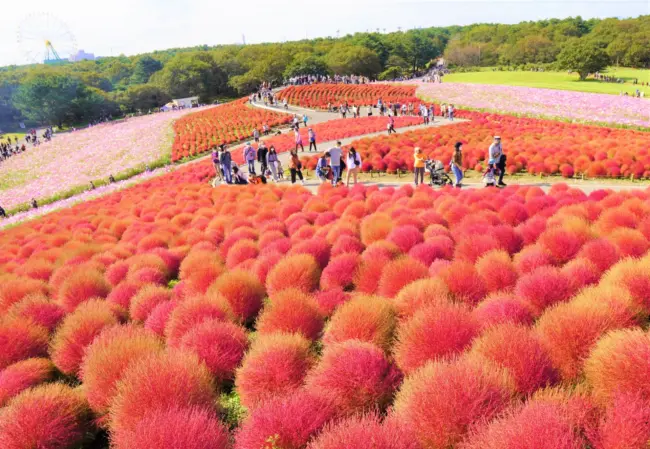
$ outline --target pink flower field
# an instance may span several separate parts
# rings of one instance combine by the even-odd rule
[[[52,141],[36,147],[29,146],[26,152],[0,163],[0,204],[7,210],[29,201],[33,198],[40,199],[47,198],[79,186],[87,185],[90,181],[108,177],[158,160],[164,156],[171,154],[171,145],[173,137],[172,122],[196,109],[157,114],[129,119],[125,122],[99,125],[94,127],[56,136]]]
[[[513,113],[541,117],[558,118],[571,120],[645,127],[650,127],[650,100],[602,94],[511,86],[457,83],[445,83],[439,84],[419,83],[417,93],[423,98],[451,103],[459,106],[494,111],[501,113]]]

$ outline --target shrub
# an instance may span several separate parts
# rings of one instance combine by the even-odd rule
[[[25,390],[50,380],[53,378],[55,370],[54,366],[50,360],[43,358],[31,358],[12,364],[0,372],[0,407],[4,407],[10,399]]]
[[[331,256],[334,257],[340,256],[346,254],[360,254],[364,251],[365,247],[358,238],[347,235],[343,235],[338,238],[332,247],[331,252]]]
[[[469,262],[473,264],[481,257],[490,252],[501,249],[499,241],[490,235],[471,234],[471,235],[464,236],[460,239],[455,248],[454,259]]]
[[[31,295],[24,298],[20,301],[14,304],[7,312],[7,316],[16,316],[32,320],[35,323],[46,328],[50,332],[54,331],[65,315],[65,311],[57,304],[51,301],[47,297],[40,295]]]
[[[106,280],[110,285],[115,286],[122,282],[126,277],[129,270],[129,266],[127,262],[123,261],[118,261],[109,266],[106,271],[104,275]]]
[[[389,216],[381,213],[375,213],[364,218],[361,222],[360,230],[361,240],[364,245],[368,246],[377,241],[384,240],[390,233],[393,228],[393,225]]]
[[[428,277],[428,270],[422,263],[408,256],[403,256],[385,264],[380,278],[377,292],[381,295],[390,298],[394,297],[403,287],[416,280]]]
[[[198,293],[205,293],[211,284],[221,275],[225,272],[225,268],[217,253],[211,251],[195,250],[188,255],[183,261],[180,266],[179,275],[179,280],[185,280],[189,289],[193,292]]]
[[[248,239],[244,239],[236,242],[228,251],[226,259],[226,267],[230,270],[234,269],[238,265],[243,262],[250,259],[255,259],[259,253],[258,245],[255,241]]]
[[[324,239],[316,238],[305,240],[297,243],[292,247],[289,254],[292,255],[311,255],[316,261],[319,267],[322,269],[326,267],[330,259],[331,249],[329,245]]]
[[[468,262],[456,261],[440,270],[439,275],[446,284],[450,292],[456,300],[472,305],[478,303],[487,293],[485,285],[482,279],[478,274],[474,266]]]
[[[583,246],[577,256],[578,257],[587,259],[597,266],[601,273],[607,270],[619,260],[621,256],[617,246],[607,240],[607,239],[602,238],[589,241]]]
[[[376,260],[380,259],[386,261],[391,260],[400,255],[401,253],[398,247],[393,243],[389,242],[385,240],[380,240],[382,241],[377,241],[366,248],[362,254],[363,261]]]
[[[475,423],[492,419],[510,403],[512,392],[512,381],[505,371],[485,360],[465,357],[452,362],[430,362],[405,379],[403,384],[395,399],[394,410],[395,418],[404,426],[411,429],[423,447],[435,449],[445,449],[458,443]]]
[[[518,324],[507,323],[487,329],[472,345],[472,352],[484,357],[500,365],[508,370],[514,379],[517,391],[524,394],[529,394],[538,389],[555,383],[559,377],[552,365],[551,360],[540,342],[529,328]]]
[[[117,392],[117,384],[131,364],[156,352],[162,351],[162,343],[152,332],[133,326],[114,326],[103,331],[87,348],[80,370],[80,375],[88,401],[92,410],[99,414],[106,413]]]
[[[453,256],[453,240],[443,236],[439,236],[414,246],[409,250],[408,255],[421,262],[426,266],[430,266],[436,259],[451,259]]]
[[[276,252],[271,252],[271,253],[263,255],[257,258],[251,270],[251,271],[264,286],[265,286],[267,277],[272,268],[283,258],[283,254]]]
[[[0,371],[11,365],[22,360],[35,357],[41,357],[47,355],[48,341],[48,331],[44,327],[34,324],[30,319],[18,317],[7,317],[0,322]]]
[[[243,323],[247,323],[254,320],[262,306],[262,302],[266,294],[263,284],[258,280],[256,276],[249,272],[240,270],[233,270],[222,275],[213,283],[208,291],[208,296],[216,294],[220,294],[226,299],[230,309],[236,318]]]
[[[129,313],[132,320],[138,322],[145,322],[151,313],[158,305],[171,300],[172,292],[167,288],[154,285],[148,285],[140,289],[136,295],[132,298],[129,310]]]
[[[351,291],[354,287],[354,283],[357,267],[360,262],[360,258],[358,254],[352,253],[347,253],[333,258],[325,268],[322,273],[320,280],[320,289],[327,290],[338,288]]]
[[[537,313],[541,313],[546,308],[559,302],[568,300],[574,292],[572,285],[568,277],[555,267],[540,267],[534,271],[521,277],[518,281],[515,288],[515,294],[521,298],[527,300],[535,309]]]
[[[396,323],[394,310],[390,302],[381,297],[358,295],[339,307],[332,316],[323,337],[323,344],[330,345],[350,340],[357,340],[372,343],[388,351],[390,348]]]
[[[564,275],[569,279],[573,291],[577,292],[581,290],[585,287],[589,286],[598,282],[600,278],[601,273],[597,266],[587,259],[581,258],[576,258],[566,264],[561,270]]]
[[[401,373],[387,360],[382,350],[373,344],[354,340],[332,345],[326,348],[320,361],[306,378],[306,388],[316,395],[326,395],[334,402],[339,413],[346,414],[385,408],[392,401],[393,393],[402,380]]]
[[[422,233],[418,228],[412,225],[405,225],[401,226],[398,226],[392,229],[386,239],[390,242],[394,243],[403,253],[407,253],[416,245],[423,242],[424,240]]]
[[[132,298],[137,294],[141,287],[141,284],[130,281],[125,281],[114,287],[108,295],[106,299],[107,302],[114,304],[126,310],[129,310]]]
[[[235,324],[216,320],[209,320],[203,322],[184,335],[180,343],[180,347],[194,352],[207,366],[211,373],[219,383],[234,380],[235,371],[240,364],[248,347],[248,337],[245,329]]]
[[[110,407],[110,427],[112,434],[118,438],[120,433],[133,431],[139,421],[155,410],[169,410],[175,407],[184,408],[201,408],[213,412],[216,399],[215,388],[209,371],[196,355],[190,352],[179,350],[172,350],[168,352],[155,352],[132,363],[123,373],[117,385],[117,391]]]
[[[485,329],[498,324],[509,323],[529,325],[534,322],[533,308],[525,301],[513,296],[505,294],[496,294],[487,297],[477,305],[473,312],[481,328]]]
[[[36,387],[23,392],[11,401],[0,416],[0,446],[4,449],[50,448],[73,449],[79,447],[85,439],[90,421],[90,415],[87,404],[80,391],[59,383],[53,383]]]
[[[324,325],[324,320],[316,303],[311,296],[297,289],[286,289],[271,296],[268,303],[259,316],[256,322],[256,328],[259,334],[269,334],[277,332],[299,333],[310,339],[315,340],[319,337]]]
[[[177,306],[179,302],[172,300],[157,305],[152,310],[144,324],[144,328],[149,330],[161,337],[165,337],[165,329],[173,311]]]
[[[39,294],[42,295],[47,295],[47,285],[42,281],[21,277],[11,278],[4,279],[0,286],[0,313],[4,313],[13,305],[17,303],[27,296]]]
[[[285,257],[279,261],[269,273],[266,280],[266,286],[268,294],[272,295],[285,289],[291,288],[295,288],[304,292],[308,293],[317,289],[320,277],[320,269],[314,257],[307,254],[299,254]]]
[[[256,449],[265,448],[300,449],[304,448],[311,438],[319,432],[325,424],[335,417],[335,408],[326,398],[315,396],[304,391],[297,391],[287,397],[279,397],[270,400],[251,412],[239,430],[236,435],[234,449]]]
[[[320,310],[321,314],[325,317],[330,317],[339,306],[347,302],[350,298],[350,293],[345,292],[341,289],[333,289],[325,291],[321,291],[316,294],[314,298]]]
[[[650,438],[650,400],[638,394],[615,395],[612,405],[606,409],[593,438],[595,448],[600,449],[645,449]]]
[[[354,280],[354,284],[356,287],[356,291],[367,294],[374,294],[377,292],[379,285],[379,281],[385,266],[389,261],[380,257],[375,259],[365,259],[359,266]]]
[[[648,374],[650,367],[650,336],[641,329],[615,330],[600,339],[592,350],[584,365],[584,371],[587,383],[591,387],[595,399],[602,403],[611,403],[616,394],[627,394],[640,395],[644,398],[650,398],[650,378]]]
[[[479,258],[476,264],[476,269],[478,274],[481,278],[486,288],[489,293],[500,291],[507,291],[513,288],[516,283],[518,276],[508,253],[502,250],[494,250],[485,254]]]
[[[304,378],[315,361],[309,341],[299,334],[274,334],[258,337],[252,344],[236,374],[236,388],[242,403],[245,407],[252,408],[264,401],[274,396],[284,396],[298,389],[303,383]]]
[[[611,233],[608,237],[618,248],[623,258],[624,257],[642,257],[648,250],[650,244],[644,235],[639,231],[634,229],[620,228]]]
[[[375,413],[364,415],[354,416],[338,422],[328,424],[318,437],[309,444],[308,449],[347,449],[351,448],[360,449],[420,449],[419,445],[411,433],[392,420],[381,422],[380,417]]]
[[[206,449],[226,449],[230,448],[228,432],[218,420],[215,413],[201,408],[181,408],[176,407],[168,409],[157,409],[147,413],[142,419],[134,424],[132,430],[120,432],[113,436],[111,442],[114,449],[140,449],[161,448]]]
[[[214,295],[198,296],[190,298],[181,303],[173,309],[165,327],[165,335],[167,340],[167,344],[173,347],[177,346],[184,335],[194,327],[203,322],[208,320],[215,319],[223,321],[228,321],[231,315],[226,300],[222,295]]]
[[[405,374],[409,375],[431,360],[443,359],[455,356],[471,345],[472,340],[478,335],[479,329],[478,324],[467,307],[461,304],[434,304],[422,309],[414,314],[409,320],[402,322],[398,328],[395,350],[395,358],[399,367]]]
[[[530,273],[541,267],[552,265],[551,257],[548,252],[547,252],[537,245],[526,247],[514,256],[514,265],[519,274],[522,275]]]
[[[450,293],[446,285],[441,279],[435,278],[427,278],[412,282],[404,287],[393,300],[394,307],[397,314],[400,319],[408,319],[418,311],[430,305],[437,304],[444,304],[450,302],[451,298]]]
[[[648,270],[649,263],[634,259],[626,259],[613,266],[603,277],[601,283],[612,287],[629,291],[635,303],[646,312],[650,312],[650,274]]]
[[[542,246],[551,256],[556,263],[563,264],[574,258],[581,248],[585,240],[574,233],[562,228],[552,228],[547,230],[541,235],[539,240]]]
[[[57,298],[58,302],[64,309],[68,313],[74,311],[79,304],[92,298],[105,298],[110,291],[110,287],[105,280],[102,274],[97,271],[90,269],[81,269],[79,266],[63,283],[58,293]]]

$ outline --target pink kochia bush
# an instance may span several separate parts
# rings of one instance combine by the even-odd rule
[[[49,380],[54,376],[55,368],[51,361],[45,358],[31,358],[16,363],[8,367],[0,372],[0,407],[6,405],[9,400],[24,390]]]
[[[312,297],[302,291],[295,289],[286,289],[271,296],[268,303],[260,315],[256,323],[256,327],[259,334],[271,334],[276,332],[299,333],[310,339],[314,340],[318,338],[324,324],[324,319],[316,303]]]
[[[1,370],[16,362],[33,357],[40,357],[47,355],[48,339],[48,333],[46,329],[40,326],[34,324],[31,320],[23,318],[11,318],[0,322],[0,370]]]

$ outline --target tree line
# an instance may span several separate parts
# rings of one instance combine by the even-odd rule
[[[362,75],[382,80],[393,79],[426,70],[436,58],[443,56],[449,65],[459,67],[492,66],[519,66],[527,64],[556,64],[556,68],[575,69],[583,77],[610,64],[641,68],[650,66],[650,15],[627,20],[568,18],[519,23],[514,25],[492,24],[425,28],[393,33],[358,33],[337,39],[323,38],[282,43],[211,46],[171,49],[129,57],[123,55],[54,66],[42,65],[0,67],[0,129],[20,121],[36,124],[60,125],[89,122],[100,118],[150,110],[159,107],[174,98],[196,96],[204,103],[220,98],[249,94],[265,80],[277,84],[289,77],[307,74]]]

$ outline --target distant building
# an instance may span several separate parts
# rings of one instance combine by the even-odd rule
[[[80,50],[75,54],[70,56],[69,58],[70,62],[76,62],[86,60],[94,60],[96,59],[94,54],[92,53],[87,53],[83,51],[85,50]]]

